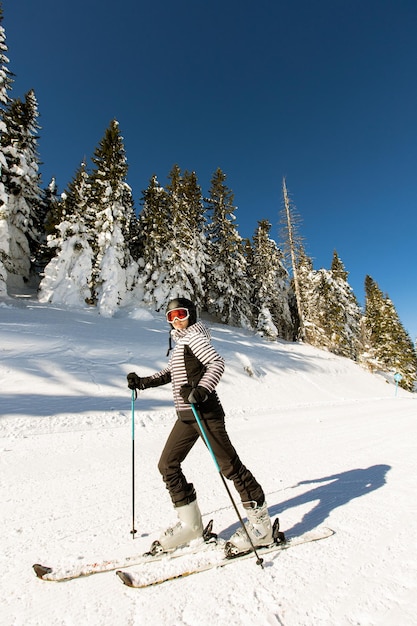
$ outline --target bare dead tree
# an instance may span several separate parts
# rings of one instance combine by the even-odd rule
[[[290,202],[285,179],[283,177],[283,185],[284,213],[282,221],[284,225],[284,248],[291,264],[298,316],[299,318],[299,335],[300,339],[304,339],[305,335],[304,319],[300,283],[298,273],[298,252],[302,244],[302,239],[298,232],[297,225],[301,221]]]

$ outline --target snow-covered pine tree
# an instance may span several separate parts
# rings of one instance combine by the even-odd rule
[[[3,114],[5,129],[1,136],[2,151],[6,160],[6,167],[2,176],[7,197],[7,205],[2,216],[4,220],[2,241],[6,243],[3,247],[2,261],[8,273],[7,285],[20,288],[31,279],[32,266],[39,248],[39,228],[42,211],[42,191],[40,187],[39,160],[37,149],[38,114],[36,97],[33,90],[29,90],[24,101],[17,99],[11,100]]]
[[[305,341],[312,345],[349,358],[356,359],[359,349],[361,311],[353,292],[347,281],[348,275],[336,251],[334,251],[331,270],[321,269],[317,271],[313,270],[312,261],[306,257],[305,252],[301,256],[302,260],[299,267],[299,272],[303,312],[304,310]]]
[[[95,213],[95,231],[97,235],[93,248],[95,258],[91,284],[91,299],[97,306],[101,314],[108,317],[113,315],[119,305],[127,304],[137,279],[138,265],[132,258],[128,244],[130,226],[134,209],[131,189],[126,181],[128,168],[123,141],[117,120],[112,120],[97,148],[92,159],[94,166],[90,179],[91,189],[91,205]]]
[[[375,281],[368,275],[365,280],[365,314],[363,320],[364,351],[359,360],[372,370],[381,370],[393,374],[398,373],[402,375],[402,379],[399,384],[405,389],[414,392],[417,380],[417,354],[413,342],[401,323],[395,308],[388,296],[383,294]]]
[[[1,2],[0,4],[0,296],[7,296],[7,271],[4,262],[9,255],[9,249],[10,241],[8,219],[8,195],[5,188],[5,175],[7,172],[7,163],[3,147],[3,137],[7,132],[7,127],[3,117],[5,109],[10,100],[9,93],[13,81],[12,74],[8,68],[9,59],[6,54],[7,50],[5,30],[3,26],[3,10]]]
[[[197,179],[196,173],[185,171],[182,177],[181,184],[185,211],[179,216],[183,226],[181,238],[178,242],[185,275],[185,297],[190,297],[198,306],[202,306],[204,302],[205,269],[208,262],[205,233],[206,224],[205,213],[202,191]]]
[[[39,275],[43,277],[45,267],[51,260],[55,254],[56,250],[48,246],[48,236],[56,234],[56,229],[63,219],[63,199],[58,196],[58,190],[55,177],[53,177],[48,185],[43,191],[43,212],[44,216],[40,242],[41,244],[37,260],[37,264]]]
[[[345,356],[354,360],[358,357],[360,340],[360,322],[362,314],[361,309],[351,287],[348,282],[348,273],[335,249],[333,255],[330,273],[332,281],[332,287],[330,296],[324,303],[328,308],[327,319],[329,323],[328,336],[330,340],[330,344],[329,348],[331,352]]]
[[[169,182],[165,189],[161,188],[155,175],[151,179],[148,188],[143,195],[143,210],[139,217],[141,229],[142,269],[140,281],[143,286],[143,300],[157,310],[163,309],[170,298],[179,296],[191,298],[199,306],[203,297],[203,285],[206,256],[204,248],[204,209],[201,191],[194,172],[182,174],[179,166],[175,164],[169,175]]]
[[[0,1],[0,108],[3,110],[5,106],[7,106],[10,100],[9,92],[11,89],[13,81],[13,74],[8,67],[9,59],[7,55],[8,48],[6,42],[6,35],[3,23],[4,16],[2,4]]]
[[[167,206],[167,192],[160,185],[155,174],[150,179],[147,189],[142,192],[141,204],[143,208],[139,215],[139,240],[138,245],[139,255],[138,262],[140,270],[139,282],[143,292],[142,299],[148,305],[159,311],[163,303],[159,302],[158,286],[160,282],[160,269],[162,265],[162,258],[166,247],[171,236]]]
[[[212,176],[207,205],[211,215],[211,221],[207,227],[209,263],[207,270],[205,302],[207,310],[223,322],[228,324],[247,328],[251,328],[250,288],[248,282],[246,261],[243,250],[243,243],[235,224],[235,218],[234,193],[226,186],[226,176],[219,167]]]
[[[85,162],[82,162],[68,188],[59,204],[56,215],[51,215],[51,222],[49,228],[54,230],[48,236],[48,246],[51,252],[51,261],[45,266],[44,277],[40,284],[38,297],[41,302],[51,302],[63,304],[72,307],[82,307],[87,303],[91,303],[91,292],[92,270],[94,257],[92,246],[95,235],[94,217],[90,209],[90,189],[89,178]],[[55,223],[60,216],[59,224]]]
[[[288,340],[293,340],[294,332],[289,305],[289,292],[288,273],[283,265],[283,254],[275,242],[269,236],[271,225],[267,220],[258,221],[258,226],[253,237],[253,244],[249,260],[247,256],[252,293],[251,301],[255,315],[254,326],[258,332],[268,338],[273,340],[279,337]]]
[[[137,216],[135,211],[132,211],[130,220],[130,224],[128,225],[126,237],[126,241],[131,257],[137,264],[140,257],[140,231],[139,220]]]
[[[317,347],[330,350],[331,337],[331,320],[328,319],[329,311],[334,305],[331,298],[332,286],[332,278],[329,270],[321,269],[317,271],[312,269],[307,278],[304,276],[301,284],[304,306],[303,305],[304,317],[304,338],[306,342]],[[307,291],[305,286],[308,285]]]

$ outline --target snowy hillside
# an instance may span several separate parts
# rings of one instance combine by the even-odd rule
[[[136,539],[132,539],[131,467],[132,459],[131,400],[125,377],[130,370],[147,375],[165,366],[169,332],[163,316],[140,309],[119,312],[114,318],[101,318],[94,309],[72,311],[22,298],[0,302],[0,492],[2,531],[0,541],[1,588],[0,623],[10,626],[66,625],[120,626],[179,625],[394,626],[417,624],[416,458],[417,398],[378,376],[369,374],[353,362],[304,345],[282,342],[269,343],[243,330],[210,323],[214,344],[226,360],[226,371],[218,390],[227,413],[228,432],[240,455],[264,488],[271,516],[278,516],[288,537],[322,526],[331,526],[336,535],[321,542],[297,547],[265,559],[264,570],[251,560],[139,591],[125,587],[113,572],[59,584],[37,580],[31,564],[63,565],[141,554],[175,517],[156,465],[174,418],[169,386],[143,392],[135,403]],[[237,518],[207,450],[199,441],[184,464],[185,473],[196,487],[204,520],[214,519],[215,529],[225,539],[237,528]]]

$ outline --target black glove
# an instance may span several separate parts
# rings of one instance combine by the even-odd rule
[[[185,384],[181,386],[180,390],[180,394],[185,403],[189,403],[189,402],[188,398],[193,389],[192,385],[188,384]]]
[[[135,373],[133,372],[127,375],[128,387],[133,390],[137,389],[142,390],[145,388],[143,380]]]
[[[208,393],[206,389],[200,386],[198,386],[192,390],[188,397],[188,402],[194,404],[200,404],[204,402],[208,397]]]

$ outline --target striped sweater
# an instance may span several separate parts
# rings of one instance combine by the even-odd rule
[[[181,388],[185,385],[190,386],[190,390],[198,385],[208,391],[208,399],[198,406],[202,419],[224,418],[224,412],[215,389],[224,371],[224,360],[217,352],[212,345],[209,329],[200,321],[182,330],[172,330],[171,335],[175,343],[169,362],[166,368],[142,380],[145,387],[156,387],[172,381],[175,408],[179,419],[184,421],[195,420],[189,404],[185,402],[181,395]]]

